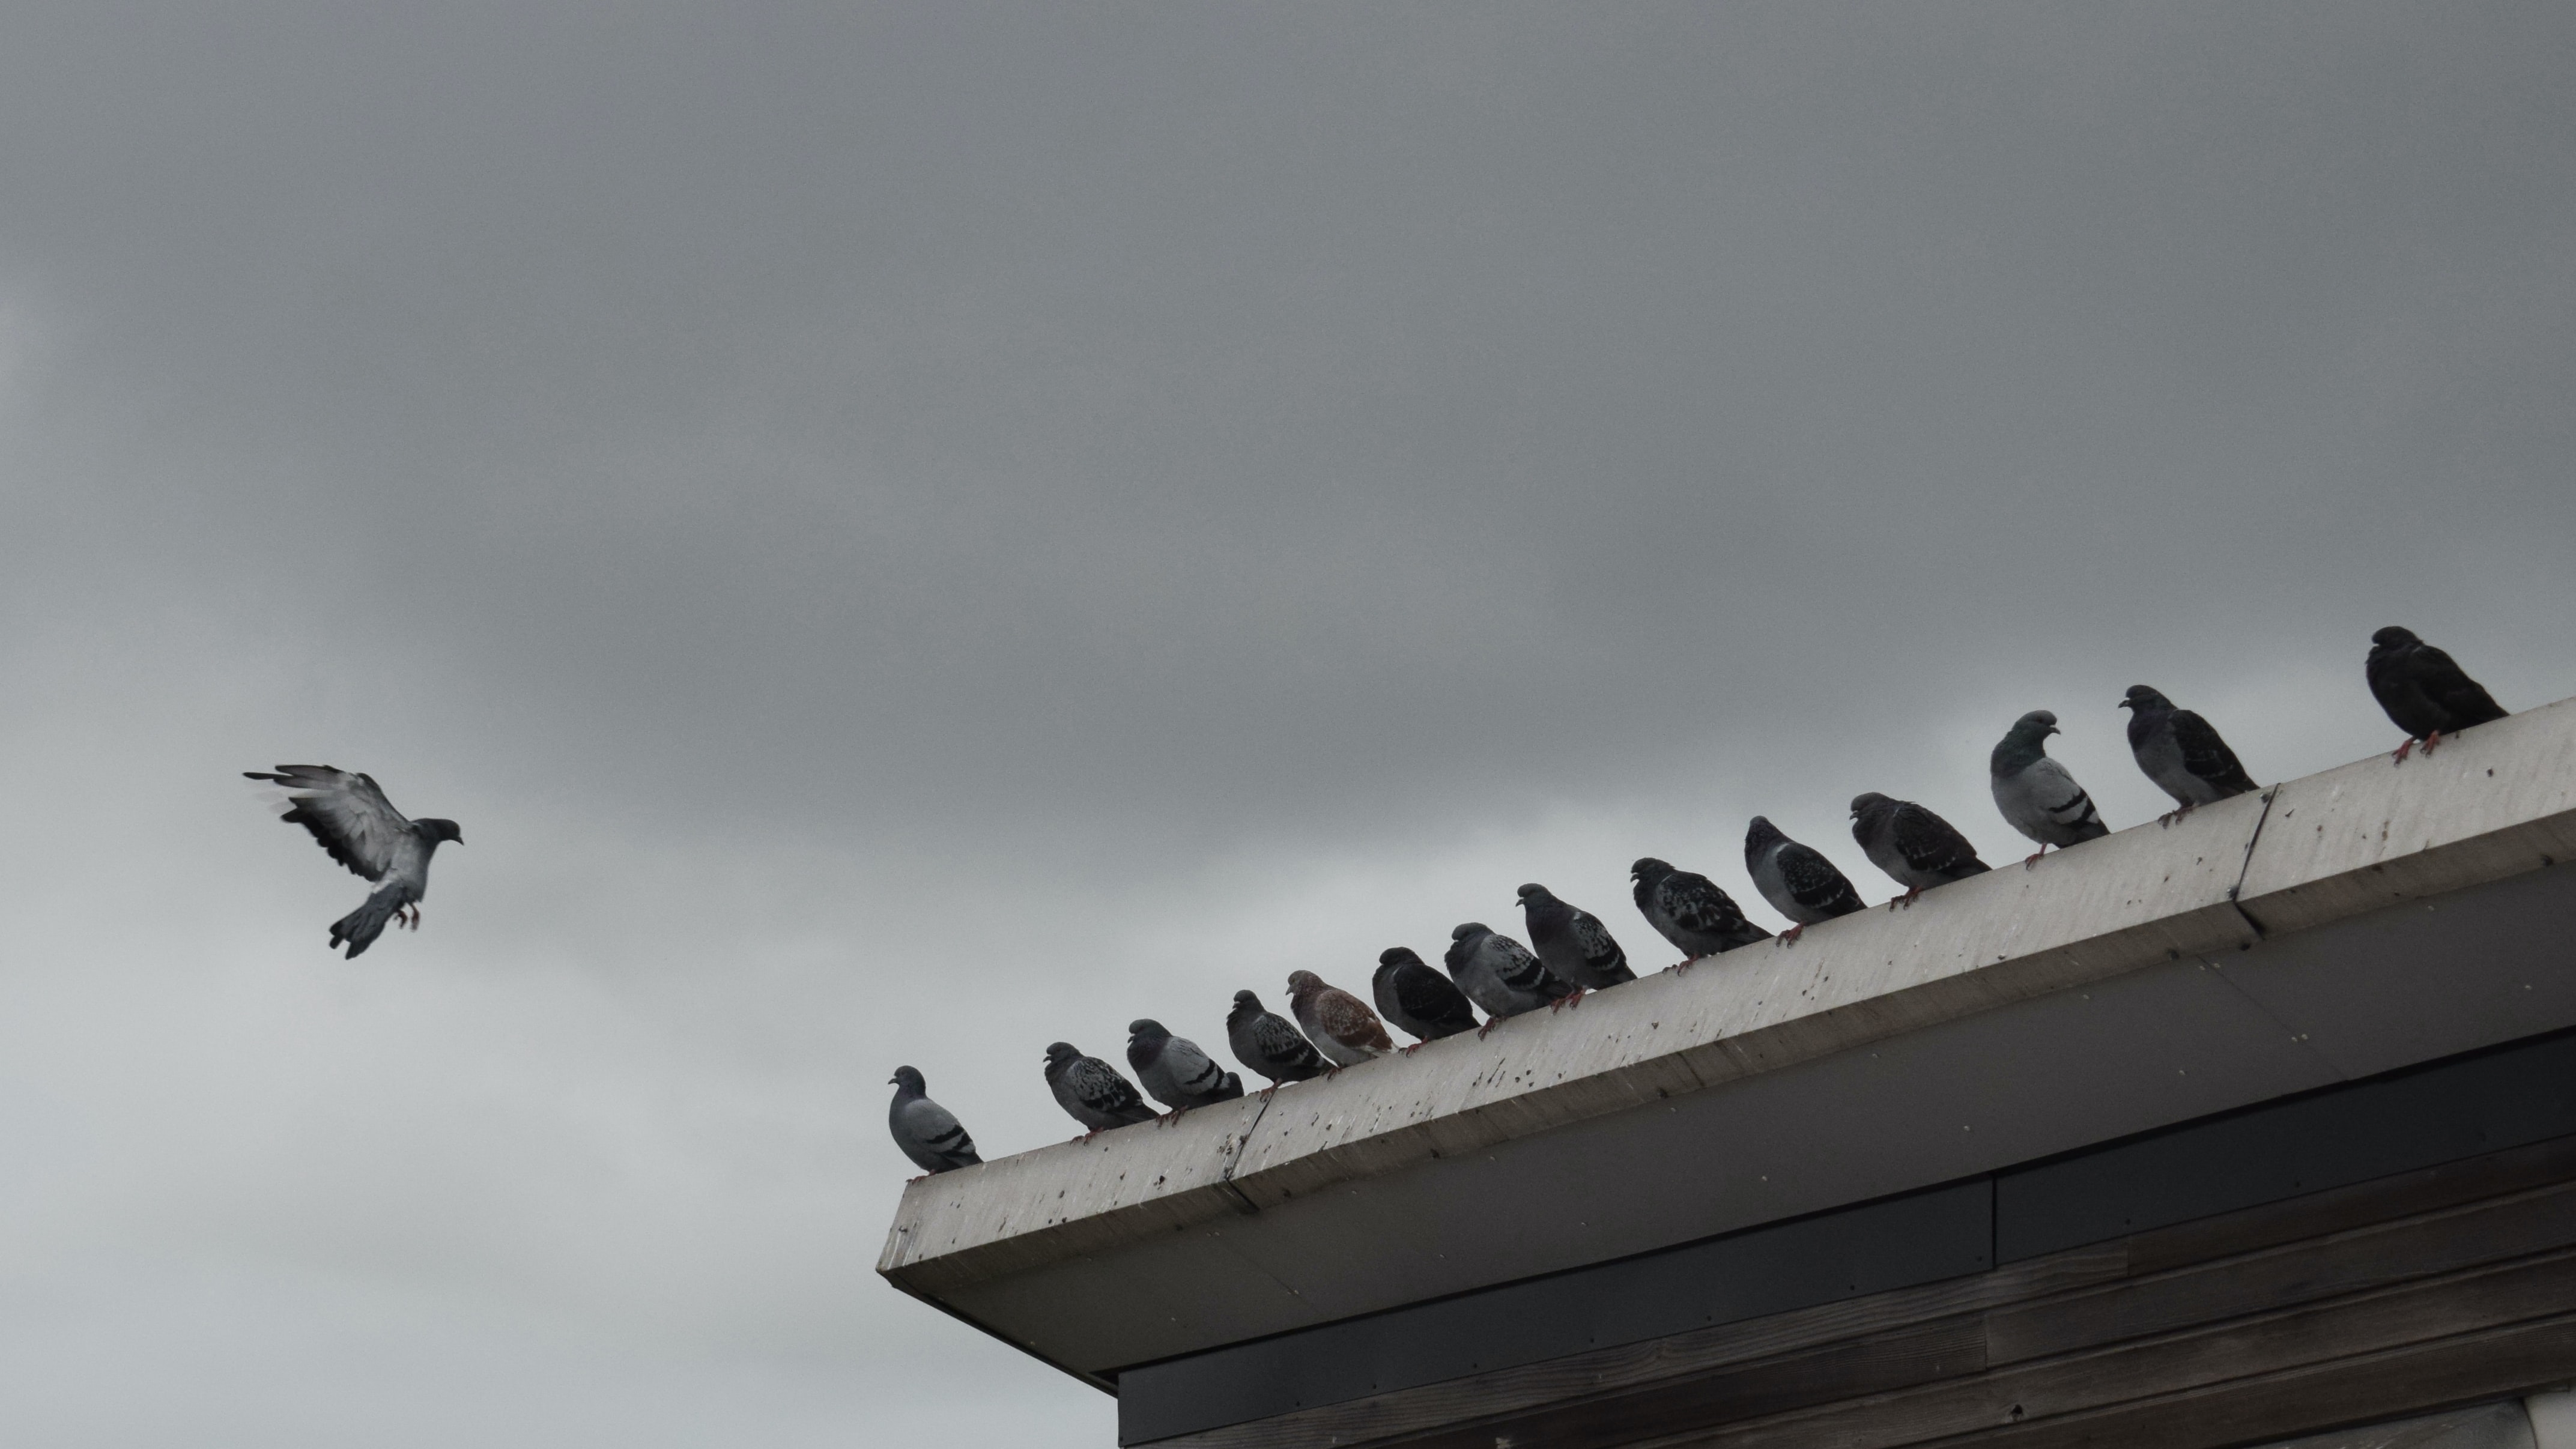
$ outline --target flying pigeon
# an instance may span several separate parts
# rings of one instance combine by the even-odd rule
[[[1233,1053],[1246,1068],[1271,1079],[1271,1086],[1261,1093],[1266,1097],[1285,1082],[1308,1080],[1321,1074],[1328,1065],[1308,1040],[1289,1021],[1263,1009],[1253,991],[1242,990],[1235,993],[1227,1022],[1228,1038]]]
[[[1047,1047],[1045,1077],[1056,1099],[1068,1114],[1089,1130],[1075,1140],[1086,1143],[1104,1131],[1126,1125],[1154,1120],[1159,1115],[1141,1099],[1135,1086],[1104,1061],[1084,1055],[1067,1042],[1056,1042]]]
[[[1862,910],[1864,905],[1847,877],[1820,852],[1788,837],[1763,816],[1754,816],[1749,825],[1745,846],[1747,871],[1763,898],[1794,923],[1777,938],[1784,944],[1795,943],[1808,925]]]
[[[1733,899],[1704,875],[1676,870],[1663,860],[1647,856],[1632,864],[1633,896],[1638,909],[1653,927],[1685,955],[1685,960],[1666,970],[1685,970],[1697,959],[1771,938],[1770,932],[1746,919]]]
[[[1604,989],[1636,979],[1620,947],[1596,917],[1557,898],[1543,885],[1532,883],[1518,887],[1532,949],[1553,975],[1576,986],[1578,992]]]
[[[1288,986],[1293,1013],[1311,1043],[1336,1064],[1327,1075],[1394,1052],[1395,1046],[1375,1012],[1356,996],[1327,984],[1310,971],[1299,970],[1289,975]]]
[[[1945,820],[1923,806],[1872,792],[1855,797],[1852,803],[1853,837],[1874,864],[1907,890],[1889,905],[1910,905],[1928,888],[1989,871],[1967,840]]]
[[[431,857],[440,842],[462,842],[461,827],[453,820],[438,818],[407,819],[392,806],[371,776],[324,765],[279,765],[276,773],[244,772],[247,778],[281,784],[292,806],[280,818],[286,823],[303,825],[334,860],[375,885],[361,906],[332,925],[329,946],[346,945],[345,960],[362,953],[377,939],[389,921],[400,919],[416,930]]]
[[[951,1112],[925,1096],[925,1080],[919,1071],[909,1065],[898,1067],[889,1082],[897,1088],[889,1109],[889,1127],[897,1147],[929,1176],[981,1162],[970,1136]]]
[[[2402,763],[2418,740],[2429,756],[2443,735],[2507,716],[2485,688],[2467,676],[2445,651],[2425,643],[2407,628],[2391,627],[2377,630],[2365,665],[2370,688],[2393,723],[2409,736],[2392,755],[2395,762]]]
[[[1126,1056],[1145,1092],[1172,1109],[1167,1121],[1175,1121],[1189,1109],[1243,1096],[1240,1077],[1219,1067],[1195,1042],[1173,1036],[1157,1020],[1141,1019],[1131,1022]]]
[[[2025,868],[2033,867],[2050,846],[2066,847],[2109,834],[2089,796],[2062,764],[2045,753],[2045,738],[2060,731],[2054,713],[2037,709],[2020,717],[1990,754],[1991,791],[1998,808],[2009,824],[2041,847],[2025,861]]]
[[[2215,729],[2195,712],[2177,709],[2167,697],[2147,685],[2132,685],[2118,707],[2132,711],[2126,735],[2140,770],[2177,802],[2177,809],[2161,819],[2167,826],[2195,807],[2260,789]]]
[[[1428,966],[1412,949],[1398,946],[1382,952],[1372,985],[1376,1004],[1383,1018],[1420,1039],[1401,1049],[1406,1055],[1418,1050],[1423,1042],[1476,1029],[1477,1019],[1471,1004],[1450,980]]]
[[[1503,1019],[1548,1005],[1553,1009],[1575,995],[1576,988],[1554,976],[1536,956],[1518,942],[1494,932],[1483,923],[1469,922],[1455,928],[1444,962],[1453,981],[1467,998],[1490,1017],[1477,1034],[1481,1038]]]

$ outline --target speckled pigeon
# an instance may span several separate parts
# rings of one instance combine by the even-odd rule
[[[2126,731],[2131,750],[2142,772],[2177,802],[2177,809],[2161,819],[2168,826],[2195,807],[2260,789],[2213,726],[2195,712],[2176,708],[2167,697],[2147,685],[2132,685],[2118,707],[2133,712]]]
[[[1749,921],[1729,895],[1702,874],[1677,870],[1662,859],[1647,856],[1632,863],[1633,898],[1639,911],[1658,932],[1685,955],[1685,959],[1667,970],[1687,971],[1695,960],[1770,938],[1771,932]]]
[[[2365,665],[2369,686],[2392,722],[2408,736],[2392,757],[2401,764],[2418,740],[2428,755],[2438,746],[2442,735],[2506,717],[2507,712],[2445,652],[2424,642],[2407,628],[2391,627],[2377,630]]]
[[[1106,1062],[1082,1054],[1069,1043],[1057,1042],[1047,1047],[1045,1077],[1058,1103],[1088,1131],[1075,1140],[1087,1143],[1101,1132],[1121,1126],[1154,1120],[1158,1114],[1142,1100],[1135,1086]]]
[[[1244,1067],[1270,1079],[1271,1085],[1260,1094],[1267,1097],[1283,1083],[1312,1079],[1325,1071],[1327,1064],[1294,1024],[1264,1009],[1252,991],[1236,991],[1227,1021],[1228,1039],[1233,1052]]]
[[[1545,1006],[1555,1008],[1575,996],[1576,987],[1554,976],[1531,950],[1477,921],[1456,926],[1444,962],[1456,986],[1490,1018],[1477,1033],[1481,1038],[1503,1019]]]
[[[336,862],[376,885],[361,906],[331,925],[329,946],[346,945],[345,960],[362,953],[378,938],[389,921],[402,919],[416,931],[431,857],[440,842],[462,843],[461,826],[444,818],[407,819],[392,806],[371,776],[322,765],[279,765],[275,773],[243,772],[247,778],[280,784],[292,806],[279,818],[306,828]]]
[[[1167,1120],[1176,1120],[1189,1109],[1243,1096],[1240,1077],[1219,1067],[1195,1042],[1173,1036],[1157,1020],[1141,1019],[1131,1022],[1126,1052],[1132,1070],[1146,1093],[1173,1110]]]
[[[1543,884],[1531,883],[1520,886],[1518,892],[1532,949],[1552,974],[1584,991],[1600,990],[1636,979],[1621,948],[1598,918],[1555,897]]]
[[[2025,868],[2033,867],[2050,846],[2066,847],[2109,834],[2088,794],[2061,763],[2045,753],[2045,738],[2060,731],[2054,713],[2037,709],[2020,717],[1990,755],[1990,785],[1996,805],[2009,824],[2041,847],[2025,861]]]
[[[906,1156],[929,1175],[981,1163],[970,1136],[951,1112],[925,1096],[925,1078],[913,1066],[899,1066],[889,1082],[897,1088],[889,1108],[889,1127],[895,1143]]]
[[[1848,878],[1820,852],[1788,837],[1762,815],[1751,819],[1745,845],[1747,871],[1760,894],[1794,924],[1777,938],[1784,944],[1796,943],[1807,926],[1862,910],[1863,904]]]
[[[1853,835],[1870,860],[1907,890],[1889,904],[1910,906],[1927,888],[1986,872],[1990,869],[1976,854],[1969,842],[1950,824],[1926,807],[1873,792],[1859,795],[1852,801]]]
[[[1382,952],[1372,985],[1375,1002],[1384,1019],[1420,1039],[1400,1050],[1409,1055],[1427,1041],[1474,1030],[1478,1023],[1472,1005],[1450,980],[1429,966],[1411,949],[1398,946]]]
[[[1329,1073],[1395,1052],[1395,1046],[1375,1012],[1355,995],[1326,984],[1312,971],[1298,970],[1287,978],[1293,1012],[1307,1039],[1336,1064]]]

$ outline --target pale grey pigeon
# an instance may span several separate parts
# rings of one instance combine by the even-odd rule
[[[1308,1080],[1322,1074],[1328,1065],[1295,1025],[1262,1007],[1253,991],[1241,990],[1236,993],[1226,1022],[1231,1050],[1245,1067],[1270,1079],[1271,1085],[1261,1093],[1266,1097],[1285,1082]]]
[[[1291,1007],[1305,1036],[1321,1053],[1336,1064],[1329,1073],[1395,1052],[1395,1046],[1375,1012],[1355,995],[1326,984],[1312,971],[1298,970],[1288,977]]]
[[[1047,1047],[1045,1077],[1056,1100],[1087,1131],[1076,1140],[1087,1143],[1101,1132],[1121,1126],[1155,1120],[1158,1114],[1142,1100],[1135,1086],[1106,1062],[1083,1054],[1067,1042],[1056,1042]]]
[[[1467,998],[1487,1013],[1489,1019],[1477,1033],[1481,1038],[1503,1019],[1545,1006],[1556,1008],[1575,996],[1576,988],[1554,976],[1531,950],[1477,921],[1456,926],[1444,962],[1453,981]]]
[[[970,1137],[954,1115],[925,1095],[926,1085],[921,1073],[909,1065],[898,1067],[889,1082],[897,1088],[889,1108],[889,1127],[896,1145],[912,1162],[924,1169],[927,1176],[982,1162]]]
[[[1636,979],[1621,948],[1598,918],[1557,898],[1543,885],[1531,883],[1520,886],[1518,892],[1532,949],[1553,975],[1574,985],[1580,991],[1600,990]]]
[[[291,806],[280,819],[305,827],[333,859],[375,886],[361,906],[332,925],[329,946],[346,945],[345,960],[365,952],[391,920],[402,919],[416,931],[431,857],[440,842],[462,843],[461,826],[444,818],[407,819],[392,806],[371,776],[322,765],[279,765],[275,773],[243,772],[247,778],[280,784]]]
[[[1173,1036],[1158,1022],[1148,1018],[1131,1022],[1126,1052],[1132,1070],[1145,1092],[1172,1110],[1169,1120],[1176,1120],[1189,1109],[1243,1096],[1240,1077],[1219,1067],[1195,1042]]]
[[[1749,921],[1729,895],[1702,874],[1677,870],[1660,858],[1644,857],[1632,863],[1633,899],[1642,916],[1686,957],[1668,970],[1687,971],[1695,960],[1770,938],[1771,932]]]
[[[1478,1023],[1472,1005],[1450,980],[1426,964],[1413,950],[1398,946],[1382,952],[1373,981],[1373,995],[1382,1018],[1420,1039],[1401,1049],[1407,1055],[1417,1050],[1423,1042],[1474,1030]]]
[[[2125,732],[2134,757],[2143,773],[2176,801],[2178,809],[2161,819],[2168,825],[2195,807],[2260,789],[2216,730],[2195,712],[2176,708],[2168,698],[2147,685],[2132,685],[2118,707],[2133,712]]]
[[[2426,643],[2406,628],[2392,627],[2377,630],[2366,663],[2366,681],[2392,722],[2408,736],[2392,756],[2400,764],[2418,740],[2429,755],[2438,745],[2442,735],[2506,717],[2506,711],[2445,652]]]
[[[1820,852],[1788,837],[1762,815],[1751,819],[1745,845],[1747,870],[1760,894],[1794,924],[1777,938],[1785,944],[1797,942],[1807,926],[1862,910],[1863,904],[1848,878]]]
[[[1996,805],[2009,824],[2041,847],[2024,862],[2032,868],[2051,845],[2063,848],[2109,834],[2088,794],[2061,763],[2045,753],[2045,738],[2060,731],[2054,713],[2038,709],[2021,716],[1990,754],[1990,785]]]
[[[1854,838],[1871,861],[1907,890],[1889,904],[1892,909],[1901,904],[1908,907],[1927,889],[1990,870],[1963,835],[1938,815],[1921,805],[1872,792],[1855,797],[1851,804]]]

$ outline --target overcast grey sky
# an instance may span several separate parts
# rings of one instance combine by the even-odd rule
[[[2404,622],[2450,648],[2512,708],[2575,694],[2576,10],[2565,6],[1398,6],[114,5],[85,0],[0,14],[0,734],[16,767],[0,861],[0,1437],[19,1447],[1107,1444],[1113,1405],[892,1292],[870,1271],[908,1166],[883,1137],[884,1078],[910,1061],[995,1156],[1069,1134],[1038,1075],[1050,1039],[1114,1057],[1135,1015],[1212,1042],[1230,994],[1303,966],[1356,986],[1386,944],[1432,951],[1463,918],[1517,927],[1513,887],[1543,879],[1661,964],[1624,894],[1627,861],[1660,853],[1738,892],[1744,818],[1764,811],[1885,894],[1845,834],[1844,801],[1871,788],[1933,803],[1996,857],[2024,851],[1985,797],[1983,754],[2016,714],[2046,706],[2115,828],[2163,807],[2121,745],[2120,689],[2144,680],[2212,716],[2266,782],[2393,745],[2359,674],[2371,629]],[[371,770],[403,809],[458,818],[419,932],[344,964],[322,939],[363,888],[262,812],[235,772],[292,760]]]

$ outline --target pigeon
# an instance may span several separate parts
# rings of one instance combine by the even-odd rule
[[[1520,886],[1518,893],[1533,950],[1553,975],[1576,986],[1578,993],[1612,987],[1636,979],[1620,947],[1596,917],[1557,898],[1543,885],[1533,883]]]
[[[1807,926],[1862,910],[1863,904],[1848,878],[1819,851],[1789,838],[1763,816],[1754,816],[1750,822],[1745,844],[1746,868],[1761,896],[1794,923],[1777,938],[1783,945],[1796,943]]]
[[[1431,968],[1411,949],[1398,946],[1383,952],[1372,985],[1377,1008],[1384,1019],[1420,1039],[1400,1050],[1409,1055],[1427,1041],[1476,1029],[1477,1019],[1471,1003],[1448,978]]]
[[[1483,923],[1471,922],[1456,926],[1444,962],[1453,981],[1467,998],[1490,1017],[1477,1034],[1481,1038],[1503,1019],[1547,1005],[1553,1009],[1575,995],[1576,988],[1551,974],[1539,958],[1518,942],[1494,932]]]
[[[2437,747],[2443,735],[2507,716],[2483,686],[2468,677],[2446,652],[2425,643],[2408,629],[2391,627],[2377,630],[2365,665],[2370,689],[2389,717],[2408,737],[2393,754],[2393,761],[2402,763],[2418,740],[2428,756]]]
[[[2024,861],[2026,869],[2033,867],[2050,846],[2066,847],[2109,834],[2089,796],[2060,762],[2045,754],[2045,738],[2060,731],[2054,713],[2039,709],[2020,716],[1990,756],[1991,789],[1998,808],[2009,824],[2041,847]]]
[[[1685,960],[1666,970],[1686,971],[1694,960],[1768,939],[1771,933],[1746,919],[1733,899],[1702,874],[1679,871],[1663,860],[1647,856],[1634,862],[1631,871],[1636,907],[1654,928],[1685,955]]]
[[[1290,1022],[1264,1009],[1253,992],[1244,990],[1236,992],[1227,1021],[1229,1045],[1240,1062],[1248,1069],[1271,1079],[1271,1085],[1260,1094],[1266,1098],[1285,1082],[1304,1081],[1322,1074],[1327,1064],[1314,1047]]]
[[[453,820],[438,818],[407,819],[391,805],[375,781],[366,774],[313,765],[279,765],[275,773],[243,772],[247,778],[281,784],[292,806],[280,817],[285,823],[303,825],[334,860],[375,885],[361,906],[331,925],[330,947],[346,945],[345,960],[361,954],[378,938],[389,921],[402,920],[416,931],[431,857],[441,842],[462,843],[461,827]]]
[[[1173,1036],[1157,1021],[1140,1018],[1130,1024],[1127,1058],[1145,1092],[1172,1109],[1167,1121],[1175,1121],[1189,1109],[1243,1096],[1240,1077],[1219,1067],[1195,1042]]]
[[[898,1067],[889,1082],[897,1088],[889,1109],[889,1127],[897,1147],[910,1159],[925,1170],[925,1177],[982,1162],[968,1133],[948,1110],[926,1097],[924,1077],[909,1065]]]
[[[1295,971],[1287,978],[1292,1009],[1308,1040],[1335,1064],[1326,1075],[1337,1074],[1340,1069],[1393,1053],[1396,1048],[1375,1012],[1356,996],[1327,984],[1310,971]]]
[[[1889,905],[1909,907],[1928,888],[1989,871],[1967,840],[1945,820],[1921,805],[1872,792],[1855,797],[1852,803],[1853,837],[1873,863],[1907,890]]]
[[[1045,1077],[1058,1103],[1088,1131],[1074,1140],[1087,1143],[1104,1131],[1121,1126],[1155,1120],[1158,1114],[1142,1100],[1135,1086],[1104,1061],[1082,1054],[1069,1043],[1055,1042],[1047,1047]]]
[[[2195,712],[2177,709],[2168,698],[2148,685],[2132,685],[2118,707],[2132,711],[2126,733],[2133,755],[2143,773],[2177,802],[2177,809],[2159,821],[2168,826],[2195,807],[2260,789],[2215,729]]]

